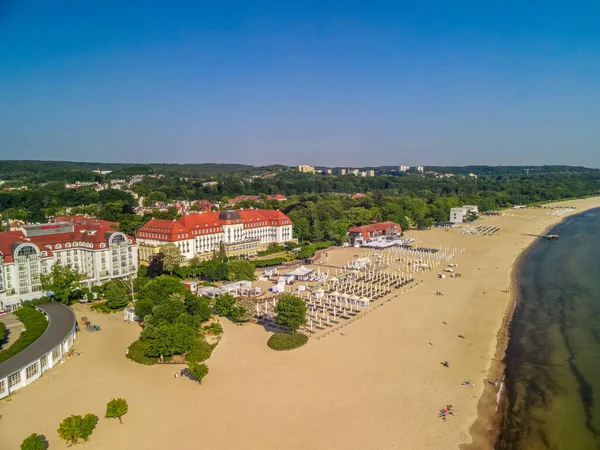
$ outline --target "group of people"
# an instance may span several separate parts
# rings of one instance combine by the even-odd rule
[[[454,413],[452,409],[452,405],[446,405],[446,407],[439,410],[439,417],[445,422],[447,418],[447,416],[452,415],[454,415]]]

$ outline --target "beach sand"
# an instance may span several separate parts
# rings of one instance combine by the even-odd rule
[[[485,448],[489,409],[493,409],[498,388],[485,381],[495,379],[504,344],[496,339],[503,336],[502,325],[512,308],[511,294],[506,292],[511,283],[511,269],[518,255],[536,238],[527,234],[540,233],[565,216],[552,215],[549,209],[510,210],[502,217],[486,217],[475,224],[501,227],[500,232],[492,236],[470,235],[439,229],[406,233],[421,247],[449,246],[467,249],[454,259],[462,278],[437,279],[439,269],[416,278],[425,282],[370,313],[324,339],[311,339],[305,347],[289,352],[274,352],[265,345],[271,333],[252,323],[240,327],[221,319],[225,334],[208,362],[211,371],[201,385],[184,378],[174,378],[182,365],[141,366],[126,359],[125,348],[140,335],[138,325],[124,323],[122,314],[104,315],[91,312],[82,304],[74,307],[78,317],[86,315],[103,330],[95,333],[79,332],[74,350],[83,352],[48,372],[39,380],[0,402],[0,449],[17,449],[24,438],[34,432],[48,436],[51,450],[68,448],[55,433],[61,420],[71,414],[96,413],[101,419],[85,449],[186,449],[191,448],[252,449],[445,449],[471,443],[471,430],[477,439],[469,448]],[[131,407],[121,426],[118,420],[103,418],[106,402],[115,397],[125,397]],[[354,248],[329,251],[330,264],[344,263],[357,252]],[[600,205],[600,198],[564,202],[577,208],[576,213]],[[451,403],[455,413],[445,422],[438,417],[439,409]],[[460,386],[467,379],[475,386]],[[450,368],[440,365],[448,360]]]

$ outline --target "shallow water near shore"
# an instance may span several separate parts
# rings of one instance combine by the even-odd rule
[[[506,386],[507,392],[502,429],[495,450],[582,449],[600,449],[600,334],[600,210],[596,209],[569,218],[552,229],[551,233],[560,235],[560,239],[555,241],[541,240],[533,245],[519,263],[516,276],[519,302],[510,327],[510,339],[506,354]]]

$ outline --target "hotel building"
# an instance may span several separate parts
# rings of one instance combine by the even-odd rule
[[[229,210],[218,212],[191,213],[183,216],[176,220],[169,220],[153,219],[140,228],[136,236],[139,247],[139,257],[141,261],[150,261],[154,254],[158,253],[160,247],[168,243],[173,243],[178,247],[184,260],[194,257],[205,259],[212,257],[214,251],[218,251],[223,242],[227,256],[251,256],[273,244],[278,244],[294,240],[292,236],[292,222],[286,215],[277,210],[265,210],[247,209],[245,210]]]
[[[109,280],[137,275],[137,245],[134,239],[108,226],[106,222],[82,218],[69,222],[61,222],[49,224],[23,226],[14,231],[0,232],[0,311],[15,311],[23,301],[43,297],[40,280],[40,274],[46,274],[55,263],[59,262],[63,265],[69,265],[82,274],[82,285],[87,287],[104,283]]]

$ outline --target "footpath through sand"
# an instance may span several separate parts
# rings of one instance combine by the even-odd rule
[[[440,279],[433,273],[425,274],[423,283],[337,333],[320,340],[311,339],[305,347],[291,352],[274,352],[265,345],[270,334],[253,323],[238,327],[223,319],[224,335],[208,363],[211,371],[201,386],[184,378],[175,379],[174,374],[182,365],[142,366],[125,359],[125,348],[139,336],[139,326],[122,321],[122,315],[98,315],[79,305],[75,309],[78,319],[85,314],[103,330],[95,333],[79,332],[75,350],[81,353],[45,374],[40,380],[0,402],[0,449],[18,449],[21,441],[33,431],[48,436],[52,450],[68,448],[55,433],[61,420],[69,415],[91,413],[103,416],[106,402],[114,397],[125,397],[131,406],[121,426],[117,420],[101,419],[85,449],[177,449],[200,448],[241,449],[427,449],[454,448],[471,440],[469,430],[477,415],[477,404],[484,390],[485,379],[496,350],[496,337],[512,299],[506,291],[510,284],[510,270],[516,257],[539,233],[562,218],[546,210],[525,210],[483,219],[481,223],[500,227],[500,232],[492,236],[469,235],[443,230],[407,233],[422,247],[450,246],[466,249],[467,253],[456,257],[462,278]],[[600,198],[565,202],[581,210],[600,206]],[[445,422],[438,417],[439,409],[451,403],[455,414]],[[338,255],[330,251],[330,263],[337,257],[343,262],[354,249],[345,249]],[[460,386],[467,379],[475,386]],[[448,360],[449,368],[439,364]]]

